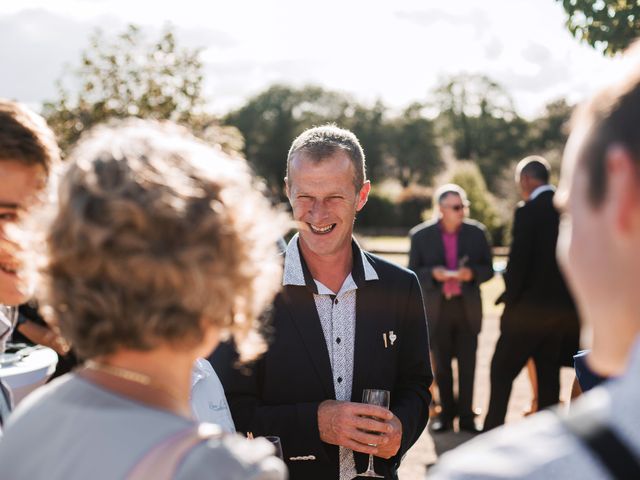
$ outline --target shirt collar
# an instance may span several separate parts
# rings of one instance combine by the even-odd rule
[[[291,285],[294,286],[305,286],[311,289],[314,293],[318,293],[318,288],[299,250],[299,235],[297,232],[286,247],[284,265],[283,286]],[[350,276],[358,287],[365,281],[379,280],[377,272],[358,244],[355,239],[352,239],[353,259],[353,268]]]
[[[542,193],[548,191],[550,191],[555,192],[555,188],[554,186],[549,184],[545,184],[540,186],[533,190],[528,199],[528,201],[532,201],[533,200]]]
[[[450,236],[458,235],[463,227],[464,223],[464,220],[457,229],[453,232],[447,232],[444,228],[443,223],[442,225],[442,220],[438,220],[437,225],[441,233],[441,234],[446,235],[452,235]]]

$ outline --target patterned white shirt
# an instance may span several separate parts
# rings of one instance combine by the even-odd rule
[[[297,233],[288,244],[285,257],[283,285],[310,286],[314,291],[313,296],[325,339],[333,376],[333,381],[336,400],[343,401],[351,401],[353,373],[356,317],[356,292],[358,287],[352,273],[348,275],[339,291],[335,293],[316,279],[311,279],[308,271],[305,279],[305,270],[298,246],[299,235]],[[340,447],[339,451],[340,461],[340,480],[351,480],[356,474],[355,462],[352,450]],[[378,280],[378,274],[354,241],[360,256],[365,281]]]

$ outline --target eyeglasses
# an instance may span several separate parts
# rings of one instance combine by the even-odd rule
[[[457,205],[453,205],[449,206],[441,205],[440,208],[450,209],[455,211],[457,212],[463,210],[465,207],[465,205],[459,204]]]

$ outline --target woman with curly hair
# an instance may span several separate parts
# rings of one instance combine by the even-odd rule
[[[0,461],[5,479],[159,478],[284,479],[285,466],[272,455],[268,442],[246,440],[201,428],[191,418],[190,396],[192,367],[197,357],[206,357],[222,339],[232,334],[245,360],[257,355],[264,348],[257,330],[259,315],[277,291],[280,268],[275,246],[285,224],[282,215],[273,211],[242,160],[232,158],[201,142],[174,124],[131,119],[93,129],[79,142],[60,181],[59,204],[50,224],[44,227],[46,251],[41,288],[48,313],[84,363],[84,367],[51,383],[25,400],[10,419],[0,446]]]

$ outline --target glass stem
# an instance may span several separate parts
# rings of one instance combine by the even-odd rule
[[[373,472],[374,470],[374,458],[372,454],[370,454],[369,457],[369,461],[367,470]]]

